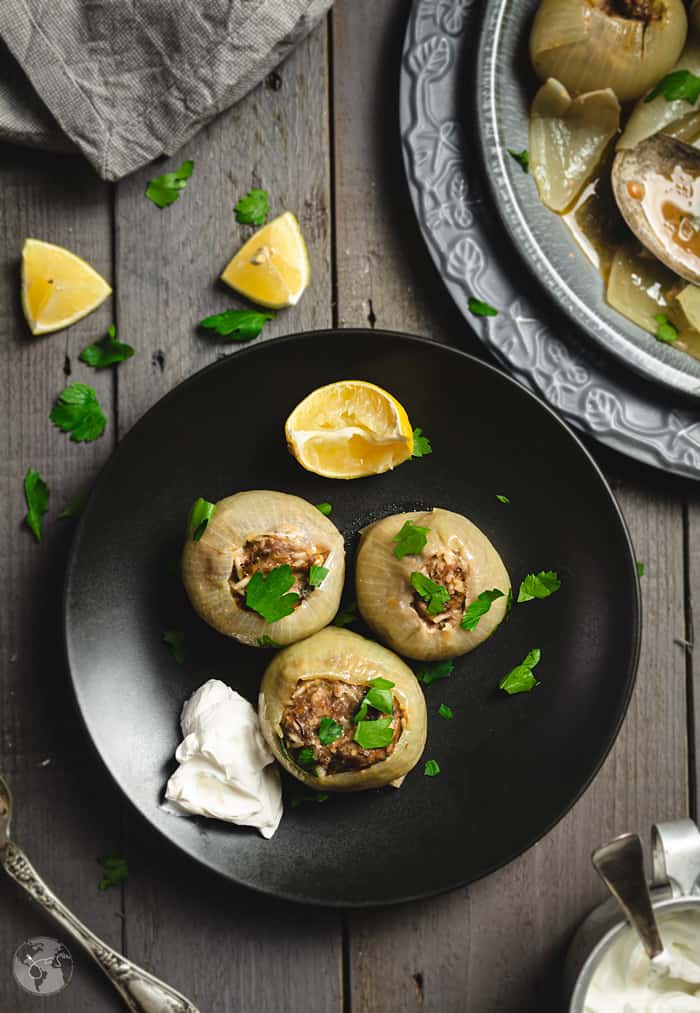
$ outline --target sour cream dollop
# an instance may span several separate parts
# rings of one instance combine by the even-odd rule
[[[221,681],[212,679],[201,686],[184,704],[181,716],[182,741],[174,754],[179,766],[167,783],[165,796],[177,809],[241,825],[257,827],[264,838],[271,838],[280,823],[283,811],[279,772],[261,734],[257,714],[249,702]]]
[[[594,974],[585,999],[584,1013],[700,1013],[700,910],[688,908],[659,913],[658,920],[660,933],[670,960],[669,974],[663,975],[654,970],[635,933],[631,928],[625,929],[605,955]]]

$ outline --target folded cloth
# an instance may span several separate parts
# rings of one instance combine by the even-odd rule
[[[286,56],[290,49],[308,33],[328,9],[333,0],[25,0],[0,0],[0,139],[56,149],[77,146],[105,179],[118,179],[160,155],[174,153],[204,124],[246,94]]]

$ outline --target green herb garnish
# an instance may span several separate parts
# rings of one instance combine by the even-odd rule
[[[249,341],[259,336],[266,322],[274,318],[274,313],[249,310],[230,309],[205,318],[199,322],[199,327],[214,330],[217,334],[238,341]]]
[[[264,648],[277,648],[282,645],[279,644],[266,634],[256,639],[257,646]]]
[[[448,590],[442,585],[433,581],[420,571],[413,571],[410,576],[410,582],[413,588],[420,597],[428,603],[428,615],[435,616],[442,612],[449,601],[451,596]]]
[[[415,428],[413,431],[413,449],[412,456],[418,458],[432,454],[432,447],[429,438],[423,435],[423,432],[421,428]]]
[[[234,208],[237,222],[244,224],[259,226],[263,225],[269,211],[269,197],[267,191],[263,189],[251,189],[245,196],[238,201]]]
[[[365,719],[369,706],[385,714],[393,714],[393,697],[391,690],[396,684],[379,676],[369,681],[370,688],[363,699],[359,708],[353,719],[356,724]]]
[[[316,762],[313,749],[310,747],[304,747],[298,751],[295,761],[298,766],[307,771],[311,772],[315,770]]]
[[[215,504],[201,497],[194,502],[190,512],[187,524],[187,531],[195,542],[199,541],[203,535],[216,510]]]
[[[517,602],[521,603],[536,599],[543,599],[548,597],[557,591],[560,587],[561,583],[556,572],[552,571],[541,571],[537,574],[528,574],[521,583],[518,594]]]
[[[194,164],[193,160],[185,160],[176,171],[166,173],[149,181],[146,190],[146,196],[158,207],[162,209],[172,204],[179,198],[181,191],[185,189],[188,181],[192,175]]]
[[[184,632],[171,630],[163,632],[162,637],[163,642],[170,646],[174,660],[179,664],[183,664],[189,653],[189,646],[186,642],[186,638]]]
[[[444,719],[449,720],[453,718],[453,712],[451,708],[443,703],[439,706],[438,710],[438,714]]]
[[[660,95],[664,96],[667,101],[683,100],[694,106],[700,96],[700,78],[687,69],[674,71],[665,76],[644,99],[647,104]]]
[[[499,688],[510,695],[531,691],[536,686],[540,684],[534,675],[532,669],[539,663],[541,656],[541,650],[536,648],[530,651],[521,664],[517,666],[503,678],[499,684]]]
[[[481,617],[489,611],[493,602],[499,598],[504,596],[504,592],[498,589],[484,590],[467,608],[461,621],[461,628],[470,631],[474,629],[478,624]]]
[[[99,890],[104,891],[110,887],[115,886],[127,879],[128,875],[128,866],[126,858],[119,856],[106,856],[98,859],[98,863],[103,866],[104,874],[99,883]]]
[[[654,318],[658,326],[655,335],[658,340],[664,343],[673,343],[678,339],[679,333],[676,327],[669,321],[665,315],[661,314],[656,314]]]
[[[341,725],[331,717],[323,717],[320,721],[318,732],[319,739],[322,745],[330,745],[335,741],[343,737],[344,731]]]
[[[309,586],[316,588],[320,586],[328,575],[329,571],[328,569],[322,566],[311,565],[309,572]]]
[[[497,494],[496,497],[499,502],[503,504],[509,504],[510,502],[509,498],[506,496],[501,494]]]
[[[498,315],[498,310],[486,302],[472,297],[470,297],[468,301],[468,308],[471,313],[476,316],[494,316]]]
[[[99,369],[122,362],[132,357],[135,353],[134,348],[129,345],[116,340],[116,329],[113,323],[108,329],[105,337],[83,349],[78,358],[93,368]]]
[[[354,602],[349,604],[346,608],[337,614],[332,623],[333,626],[341,628],[348,626],[357,621],[359,618],[357,611],[357,604]]]
[[[454,669],[454,662],[450,660],[431,662],[425,663],[416,670],[416,676],[417,680],[427,686],[438,680],[451,676]]]
[[[431,759],[425,762],[424,771],[424,775],[430,777],[434,777],[440,774],[441,770],[437,760]]]
[[[81,513],[84,507],[88,497],[87,493],[77,499],[68,503],[59,514],[59,519],[68,519],[78,517]]]
[[[530,157],[527,149],[518,152],[513,149],[508,148],[507,151],[510,156],[519,164],[524,173],[529,173],[530,167]]]
[[[291,568],[287,563],[272,570],[265,576],[259,572],[254,573],[247,586],[245,600],[247,606],[258,613],[268,623],[273,623],[292,614],[301,597],[296,593],[287,593],[294,583],[294,576]]]
[[[645,564],[640,561],[636,561],[636,565],[638,576],[640,577],[644,576],[645,572]]]
[[[71,442],[91,442],[102,434],[106,425],[106,420],[94,390],[83,383],[74,383],[68,387],[59,395],[49,416],[50,420],[62,431],[71,433]]]
[[[332,505],[327,502],[323,502],[316,505],[316,509],[320,511],[324,516],[329,516],[332,512]]]
[[[37,543],[41,542],[42,536],[42,519],[48,509],[49,489],[39,472],[29,468],[24,479],[24,493],[28,509],[24,520],[32,532]]]
[[[293,796],[290,801],[292,808],[296,808],[306,802],[314,802],[321,803],[325,801],[329,798],[329,794],[325,792],[307,791]]]
[[[363,720],[357,724],[354,739],[363,749],[383,748],[391,744],[394,736],[394,730],[392,726],[392,716],[367,721]]]
[[[417,555],[421,553],[427,542],[427,535],[430,529],[426,527],[419,526],[408,520],[404,524],[400,531],[393,539],[395,543],[394,554],[397,559],[401,559],[408,555]]]

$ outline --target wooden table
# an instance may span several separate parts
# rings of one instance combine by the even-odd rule
[[[309,245],[313,280],[299,306],[280,313],[265,336],[333,325],[379,327],[428,334],[482,355],[479,344],[450,303],[421,243],[404,184],[397,125],[397,78],[408,0],[339,0],[333,14],[263,85],[204,130],[180,154],[195,161],[194,178],[178,205],[159,213],[144,197],[146,181],[166,168],[146,168],[113,187],[98,180],[80,157],[56,156],[5,147],[0,166],[3,443],[2,570],[6,591],[1,623],[0,764],[17,794],[16,836],[66,903],[111,943],[182,990],[206,1013],[346,1013],[559,1012],[562,957],[574,927],[602,894],[588,860],[592,848],[616,833],[637,829],[646,840],[651,822],[697,812],[695,744],[700,724],[692,650],[693,592],[700,589],[700,511],[696,489],[591,446],[624,510],[640,560],[644,560],[644,642],[637,686],[621,733],[602,770],[578,804],[545,839],[511,865],[467,889],[411,906],[346,914],[292,906],[228,886],[181,855],[140,821],[97,761],[74,709],[61,641],[61,585],[74,522],[57,519],[62,505],[86,492],[118,440],[150,406],[182,379],[231,350],[195,332],[197,320],[232,303],[213,281],[243,235],[230,210],[235,200],[254,184],[268,188],[275,211],[295,210]],[[18,257],[25,236],[38,236],[76,250],[114,283],[115,297],[88,319],[59,335],[29,340],[18,303]],[[0,883],[0,1010],[36,1013],[36,1000],[16,987],[9,971],[11,955],[23,939],[53,930],[8,881]],[[79,379],[94,385],[110,420],[104,437],[93,444],[75,445],[48,423],[48,410],[65,383]],[[46,1005],[58,1013],[100,1013],[122,1008],[115,994],[74,947],[76,970],[71,986]],[[92,372],[76,359],[80,350],[113,322],[138,354],[115,371]],[[39,469],[51,487],[51,510],[40,547],[23,528],[22,478],[29,466]],[[99,854],[128,855],[130,876],[122,888],[99,892]],[[601,588],[601,608],[614,606],[614,588]]]

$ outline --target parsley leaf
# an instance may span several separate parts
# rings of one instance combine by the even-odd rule
[[[460,624],[462,629],[470,631],[475,629],[479,622],[481,617],[489,611],[493,602],[499,598],[504,596],[504,592],[498,589],[484,590],[475,600],[470,603],[465,612]]]
[[[257,646],[264,648],[277,648],[282,645],[279,644],[266,634],[256,639]]]
[[[448,590],[442,585],[433,581],[420,571],[413,571],[410,576],[410,583],[416,592],[424,601],[428,602],[428,614],[432,616],[437,615],[444,610],[445,605],[449,602],[451,596]]]
[[[174,203],[179,197],[181,192],[187,186],[187,182],[192,175],[194,164],[193,160],[185,160],[176,171],[166,173],[149,181],[145,192],[147,197],[158,207],[162,209]]]
[[[238,201],[234,208],[237,222],[244,224],[259,226],[263,225],[269,210],[269,199],[267,191],[263,189],[251,189],[245,196]]]
[[[513,149],[508,148],[507,151],[510,156],[519,164],[524,173],[529,173],[530,165],[530,157],[527,149],[518,152]]]
[[[322,566],[311,565],[309,572],[309,582],[310,586],[316,588],[320,587],[323,582],[328,575],[329,571],[328,569]]]
[[[71,433],[71,442],[90,442],[102,435],[106,425],[106,420],[94,390],[90,387],[81,383],[74,383],[68,387],[59,395],[49,416],[50,420],[62,431]]]
[[[354,602],[349,604],[346,608],[337,614],[332,623],[333,626],[341,628],[348,626],[357,621],[358,621],[359,617],[357,613],[357,604]]]
[[[637,561],[636,564],[637,572],[639,577],[644,576],[645,570],[645,565],[642,561]]]
[[[87,501],[88,496],[87,493],[77,499],[70,502],[65,506],[59,515],[59,519],[66,519],[78,517],[81,513]]]
[[[391,690],[395,684],[381,677],[376,677],[367,683],[370,687],[362,701],[360,707],[353,718],[354,724],[365,720],[367,711],[370,706],[384,714],[393,714],[393,697]]]
[[[395,557],[400,560],[407,555],[417,555],[421,553],[427,542],[427,535],[430,529],[426,527],[419,526],[408,520],[404,524],[399,533],[395,536],[393,540],[396,544],[394,550]]]
[[[116,329],[113,324],[109,327],[105,337],[83,349],[78,358],[91,367],[99,369],[125,361],[135,354],[134,348],[129,345],[116,340]]]
[[[272,570],[265,576],[259,572],[254,573],[246,588],[246,605],[258,613],[268,623],[273,623],[292,614],[295,606],[300,601],[300,596],[296,593],[287,593],[294,583],[294,577],[291,568],[287,563]]]
[[[104,891],[110,887],[115,886],[127,879],[128,875],[128,866],[126,858],[118,856],[106,856],[98,859],[98,863],[103,867],[104,873],[103,877],[99,883],[99,890]]]
[[[694,106],[700,96],[700,78],[688,70],[678,70],[667,74],[644,99],[647,104],[660,95],[664,96],[667,101],[683,100]]]
[[[664,343],[674,343],[678,338],[679,334],[677,328],[669,321],[665,315],[661,314],[656,314],[654,318],[658,326],[655,335],[658,340]]]
[[[496,497],[499,502],[503,504],[509,504],[510,502],[509,498],[506,496],[501,494],[497,494]]]
[[[291,799],[291,807],[296,808],[306,802],[314,802],[321,803],[325,801],[329,798],[329,794],[325,792],[308,791],[295,795]]]
[[[307,771],[312,772],[315,770],[316,762],[313,749],[310,747],[304,747],[298,751],[295,761],[298,766]]]
[[[425,762],[424,771],[424,775],[430,777],[434,777],[440,774],[441,770],[437,760],[431,759]]]
[[[413,430],[413,449],[412,456],[418,458],[432,454],[432,447],[429,438],[423,435],[423,431],[420,427]]]
[[[540,684],[531,670],[539,663],[541,656],[541,650],[536,648],[530,651],[521,664],[517,666],[503,678],[499,684],[499,688],[510,695],[531,691],[536,686]]]
[[[470,297],[468,301],[468,308],[471,313],[476,316],[494,316],[498,315],[498,310],[486,302]]]
[[[213,330],[220,335],[239,341],[248,341],[257,337],[261,332],[266,322],[274,318],[274,313],[249,310],[230,309],[205,318],[198,323],[200,327]]]
[[[332,505],[326,501],[322,503],[316,504],[316,509],[320,511],[324,516],[329,516],[332,512]]]
[[[215,504],[201,497],[199,497],[192,506],[188,519],[187,526],[188,533],[192,536],[193,541],[199,541],[203,535],[216,510]]]
[[[391,716],[369,721],[360,721],[357,725],[354,738],[357,743],[364,749],[384,748],[392,742],[394,735]]]
[[[541,599],[548,597],[560,588],[561,583],[556,572],[552,571],[542,571],[537,574],[528,574],[520,584],[517,601],[519,603],[527,602],[536,598]]]
[[[170,646],[175,661],[179,664],[183,664],[189,654],[189,646],[186,642],[186,638],[184,632],[171,630],[165,631],[162,635],[162,640]]]
[[[319,739],[322,745],[329,745],[338,739],[343,737],[344,733],[342,726],[332,718],[328,717],[323,717],[320,722],[318,732]]]
[[[451,660],[443,660],[445,661],[429,662],[425,663],[418,668],[415,673],[417,680],[427,686],[439,680],[450,676],[454,669],[454,662]]]
[[[24,492],[28,510],[24,520],[32,532],[37,543],[41,542],[42,534],[42,519],[48,508],[49,494],[49,489],[39,472],[29,468],[24,479]]]
[[[440,704],[438,710],[438,714],[444,719],[448,720],[452,719],[454,715],[452,709],[448,706],[444,704]]]

